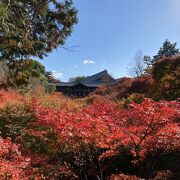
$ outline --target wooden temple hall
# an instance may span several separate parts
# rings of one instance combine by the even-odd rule
[[[84,80],[80,82],[77,83],[73,82],[66,82],[54,83],[55,87],[56,85],[56,90],[57,92],[61,92],[65,95],[73,97],[82,97],[86,96],[90,93],[92,92],[97,88],[103,86],[111,85],[115,83],[117,81],[109,75],[107,71],[108,70],[104,70],[104,71],[98,73],[91,76],[89,76]]]

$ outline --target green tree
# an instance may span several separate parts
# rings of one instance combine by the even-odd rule
[[[7,12],[4,2],[3,4],[1,0],[0,2],[0,21],[3,21],[7,19],[8,17],[8,10]]]
[[[171,43],[170,41],[166,39],[162,46],[162,48],[161,46],[158,52],[156,56],[155,54],[152,59],[150,56],[144,56],[144,61],[148,68],[148,69],[151,68],[152,65],[159,60],[163,58],[170,57],[175,57],[180,55],[180,53],[179,49],[176,47],[177,45],[176,41],[175,43]]]
[[[78,83],[86,79],[86,76],[76,76],[78,77],[70,78],[69,81],[70,82]]]
[[[156,61],[163,58],[168,57],[174,57],[180,55],[180,52],[178,48],[176,48],[177,43],[172,43],[168,40],[166,39],[164,43],[163,44],[163,45],[159,50],[157,54],[157,56],[156,54],[153,58],[155,62]]]
[[[72,0],[65,0],[61,1],[57,0],[27,0],[29,1],[21,0],[1,0],[0,3],[0,59],[6,59],[10,60],[19,59],[26,59],[32,56],[36,56],[42,58],[54,49],[61,45],[63,46],[67,37],[72,33],[74,24],[78,23],[77,22],[77,10],[73,6]]]
[[[152,72],[153,77],[155,81],[155,86],[153,91],[152,94],[154,97],[154,98],[158,100],[163,99],[170,100],[174,100],[180,97],[180,57],[176,57],[172,58],[164,58],[158,61],[153,65]]]
[[[6,79],[7,72],[8,74],[8,69],[7,62],[5,61],[0,61],[0,83],[6,83],[7,77]]]
[[[42,64],[37,61],[29,59],[25,60],[20,60],[12,61],[9,63],[8,64],[8,68],[9,68],[7,76],[7,83],[10,87],[19,88],[26,88],[31,84],[32,84],[34,80],[32,79],[35,79],[39,78],[39,80],[45,80],[45,68]]]
[[[25,60],[20,60],[10,61],[7,65],[8,68],[5,73],[6,75],[7,82],[6,82],[8,87],[10,87],[16,90],[19,90],[23,92],[32,91],[32,92],[36,90],[37,87],[41,86],[47,92],[54,92],[56,89],[55,85],[49,83],[49,80],[47,76],[47,72],[45,71],[45,67],[39,62],[31,59],[27,59]]]
[[[153,61],[153,59],[149,56],[145,55],[143,58],[144,63],[146,64],[148,68],[152,65]]]
[[[166,39],[162,46],[162,48],[161,46],[158,52],[156,56],[155,54],[153,57],[148,56],[144,56],[144,61],[145,65],[146,65],[144,70],[145,74],[147,74],[151,75],[152,73],[153,67],[156,62],[164,58],[171,58],[175,57],[180,56],[180,52],[178,48],[176,47],[177,45],[177,43],[172,43],[168,40]]]
[[[51,71],[46,71],[45,75],[47,79],[48,82],[51,83],[58,83],[61,81],[58,79],[56,79]]]

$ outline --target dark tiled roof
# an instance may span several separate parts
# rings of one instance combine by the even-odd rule
[[[82,85],[89,87],[98,87],[114,83],[115,82],[117,81],[111,77],[108,73],[107,70],[105,70],[103,71],[98,73],[94,75],[88,77],[83,81],[82,81],[79,83],[68,82],[52,83],[57,87],[59,86],[64,87],[70,87],[81,84]],[[103,78],[104,76],[104,80]]]
[[[91,83],[94,84],[92,83],[97,84],[101,83],[99,84],[103,83],[102,84],[110,83],[110,81],[106,82],[107,81],[101,82],[103,81],[97,81],[100,79],[104,76],[109,76],[109,80],[110,78],[112,83],[114,81],[115,83],[115,79],[114,79],[108,74],[107,70],[105,70],[103,71],[98,73],[94,75],[88,77],[83,81],[82,82],[82,83],[91,84]]]

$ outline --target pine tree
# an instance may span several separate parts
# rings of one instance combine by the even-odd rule
[[[180,55],[180,53],[179,49],[176,48],[177,43],[172,43],[166,39],[164,43],[163,44],[163,45],[159,50],[157,54],[157,55],[154,56],[153,60],[154,62],[165,57],[173,57],[179,55]]]
[[[7,59],[11,60],[20,59],[27,59],[27,57],[34,56],[42,58],[54,49],[59,46],[63,46],[67,37],[72,33],[74,24],[78,23],[77,22],[77,10],[73,6],[72,0],[65,0],[61,1],[57,0],[30,0],[26,1],[22,0],[1,0],[0,15],[0,59]]]

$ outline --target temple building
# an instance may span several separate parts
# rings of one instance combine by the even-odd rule
[[[107,70],[105,70],[103,71],[98,73],[91,76],[86,77],[85,80],[82,81],[77,83],[78,82],[66,82],[54,83],[55,87],[56,85],[56,90],[57,92],[61,92],[65,95],[73,97],[82,97],[86,96],[90,93],[92,92],[97,88],[103,86],[111,85],[115,83],[116,81],[112,76],[108,74]]]

